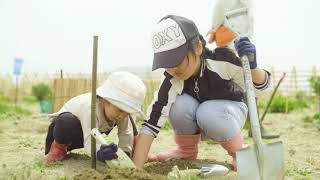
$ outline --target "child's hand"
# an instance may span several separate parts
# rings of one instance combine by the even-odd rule
[[[116,144],[112,143],[108,145],[106,144],[102,144],[100,147],[100,148],[97,153],[97,159],[102,162],[105,162],[107,160],[117,159],[118,157],[116,153],[118,149],[118,146]]]
[[[211,30],[207,33],[206,38],[207,36],[207,42],[210,44],[214,42],[215,40],[215,31]]]
[[[220,26],[219,28],[210,30],[207,34],[207,39],[208,43],[213,43],[215,41],[217,46],[220,47],[222,47],[228,45],[228,43],[232,42],[236,37],[234,33],[224,26]]]

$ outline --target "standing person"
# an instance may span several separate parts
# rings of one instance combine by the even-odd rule
[[[199,33],[197,28],[193,21],[181,16],[168,15],[159,21],[152,33],[152,39],[154,54],[153,65],[152,69],[164,68],[163,79],[157,93],[155,93],[153,102],[149,107],[146,119],[142,125],[134,153],[134,163],[138,168],[142,168],[146,160],[151,144],[156,137],[168,116],[174,131],[174,139],[177,146],[175,149],[160,153],[154,156],[149,156],[150,159],[161,161],[176,159],[187,159],[192,160],[197,158],[198,146],[201,136],[207,137],[219,142],[222,147],[233,157],[233,166],[236,171],[236,150],[244,147],[243,138],[241,131],[244,125],[246,118],[248,109],[246,105],[243,101],[244,91],[244,87],[243,72],[240,59],[233,50],[225,47],[217,48],[213,51],[206,48],[206,42]],[[256,93],[258,95],[262,93],[269,87],[270,79],[270,74],[268,71],[261,69],[257,66],[255,46],[250,42],[248,38],[243,38],[235,44],[237,53],[241,56],[249,54],[251,72]]]
[[[111,160],[117,157],[116,153],[119,145],[120,148],[130,156],[132,155],[133,139],[137,134],[137,131],[132,116],[142,115],[141,107],[146,93],[146,89],[142,80],[137,76],[127,72],[113,72],[107,79],[102,86],[97,89],[96,114],[96,123],[99,131],[108,135],[112,129],[116,126],[118,127],[118,133],[119,141],[118,145],[114,144],[106,145],[97,145],[97,159],[100,161]],[[67,158],[67,152],[76,149],[84,147],[88,155],[91,155],[91,93],[86,93],[70,99],[58,112],[51,114],[52,122],[49,126],[46,139],[45,152],[45,161],[48,163],[63,160]]]

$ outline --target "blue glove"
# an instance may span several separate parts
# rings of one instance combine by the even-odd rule
[[[116,153],[118,149],[118,146],[116,144],[112,143],[108,145],[106,144],[102,144],[100,147],[100,148],[97,153],[97,159],[102,162],[105,162],[107,160],[117,159],[118,157]]]
[[[256,54],[256,50],[255,45],[251,43],[249,39],[246,37],[241,37],[239,41],[235,41],[235,47],[237,51],[239,56],[241,57],[245,55],[247,55],[249,60],[250,68],[251,69],[255,69],[257,67]]]

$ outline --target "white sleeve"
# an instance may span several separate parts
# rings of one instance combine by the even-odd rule
[[[147,117],[142,126],[140,133],[145,134],[152,134],[155,138],[167,119],[172,103],[174,102],[178,94],[182,92],[183,86],[183,81],[182,81],[175,79],[170,75],[165,72],[165,77],[161,83],[158,91],[154,93],[154,98],[152,102],[149,106],[147,112]]]

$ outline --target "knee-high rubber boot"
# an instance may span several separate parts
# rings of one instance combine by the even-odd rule
[[[235,171],[237,170],[236,157],[236,151],[239,149],[248,147],[248,145],[243,144],[243,137],[241,132],[239,133],[231,139],[227,141],[224,141],[220,142],[221,146],[226,150],[227,150],[228,154],[233,158],[232,164]]]
[[[49,163],[57,161],[60,161],[66,159],[67,155],[67,145],[63,144],[60,144],[56,142],[56,140],[55,139],[51,145],[49,153],[45,156],[45,160],[48,164]]]
[[[194,160],[197,158],[198,150],[198,144],[200,141],[200,134],[190,135],[179,135],[175,134],[175,141],[177,145],[178,146],[174,149],[162,152],[156,155],[150,155],[148,156],[149,160],[162,161],[181,159]]]

